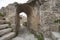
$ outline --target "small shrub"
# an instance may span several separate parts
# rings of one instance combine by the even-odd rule
[[[0,15],[1,16],[3,17],[4,16],[1,12]]]
[[[58,19],[53,22],[55,23],[60,23],[60,19]]]
[[[40,35],[34,34],[37,39],[39,40],[43,40],[44,38],[43,39],[43,34],[41,32]]]
[[[23,25],[26,26],[27,26],[27,22],[24,22]]]
[[[34,34],[35,37],[39,40],[44,40],[43,34],[41,33],[38,34],[40,35],[36,34],[36,32],[32,30],[30,31],[33,35]]]

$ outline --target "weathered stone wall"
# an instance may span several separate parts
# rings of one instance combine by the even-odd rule
[[[16,3],[12,3],[14,4],[10,4],[6,7],[3,7],[0,9],[1,13],[5,14],[6,21],[11,23],[11,26],[14,30],[15,28],[15,18],[16,10],[16,6],[15,8]]]
[[[3,6],[0,10],[0,13],[5,16],[6,16],[5,6],[4,8]]]
[[[59,24],[57,22],[57,24],[53,22],[57,19],[60,19],[60,11],[59,13],[60,9],[59,7],[60,7],[59,3],[60,5],[60,0],[50,0],[48,1],[42,5],[40,7],[40,22],[41,26],[39,27],[41,27],[41,31],[45,34],[47,35],[45,36],[50,36],[50,32],[53,31],[60,31],[59,28]]]
[[[6,7],[5,12],[6,10],[6,20],[9,21],[14,24],[15,22],[14,23],[15,19],[16,9],[15,4],[10,4]]]
[[[33,25],[34,24],[33,26],[35,27],[30,27],[36,31],[38,31],[38,32],[43,32],[45,36],[46,35],[47,37],[50,36],[51,31],[60,31],[59,29],[59,24],[54,23],[54,22],[56,19],[60,19],[60,0],[45,0],[46,2],[41,5],[39,5],[39,3],[37,1],[36,4],[35,4],[32,6],[33,7],[33,11],[35,12],[32,14],[34,16],[32,17],[33,21],[31,21]],[[16,13],[16,7],[15,7],[15,4],[10,4],[3,10],[4,13],[6,13],[6,20],[9,21],[14,24],[15,23],[15,13]],[[29,1],[28,3],[31,2],[32,0]],[[41,2],[41,0],[38,1]],[[30,4],[31,6],[32,4]],[[38,8],[38,7],[40,7]],[[4,10],[6,10],[4,11]],[[37,24],[35,25],[35,24]],[[34,1],[34,0],[33,1]],[[2,12],[2,11],[1,11]],[[39,20],[39,21],[38,20]]]

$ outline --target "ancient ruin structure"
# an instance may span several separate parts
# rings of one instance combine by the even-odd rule
[[[21,4],[21,5],[17,5],[17,10],[16,10],[16,22],[15,23],[16,23],[16,29],[15,30],[16,30],[16,33],[18,33],[18,31],[19,29],[18,29],[20,26],[19,26],[21,24],[19,22],[21,20],[19,19],[19,13],[24,12],[26,13],[28,18],[27,18],[27,21],[28,21],[28,28],[30,28],[30,29],[34,29],[36,32],[38,27],[37,26],[38,26],[38,21],[40,21],[38,20],[38,16],[36,16],[37,13],[36,13],[36,11],[33,9],[33,7],[27,4]],[[37,19],[36,19],[37,18]],[[38,20],[38,21],[37,20]]]
[[[27,3],[21,4],[14,2],[16,3],[10,4],[6,7],[1,9],[0,11],[1,13],[5,13],[4,16],[5,14],[6,21],[10,22],[13,30],[14,33],[15,31],[16,37],[19,33],[20,25],[20,19],[19,15],[21,12],[25,12],[27,16],[27,29],[30,29],[28,30],[38,34],[42,33],[44,37],[45,38],[49,38],[47,40],[50,38],[54,40],[59,40],[60,38],[60,36],[56,37],[56,35],[54,34],[60,35],[59,31],[60,33],[60,24],[58,23],[54,23],[55,20],[60,19],[60,4],[59,6],[60,2],[59,0],[29,0]],[[53,37],[54,35],[54,39]],[[59,37],[59,38],[58,39],[58,37]]]

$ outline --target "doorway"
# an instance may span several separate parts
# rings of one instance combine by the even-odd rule
[[[26,32],[27,30],[27,14],[25,12],[21,12],[20,14],[19,12],[20,22],[20,29],[19,33],[22,34]]]

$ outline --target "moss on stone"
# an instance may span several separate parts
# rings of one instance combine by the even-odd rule
[[[40,35],[34,34],[37,39],[39,40],[43,40],[43,34],[42,33],[38,34]]]
[[[3,17],[4,16],[1,12],[0,15],[1,16]]]
[[[53,22],[55,23],[60,23],[60,19],[58,19]]]
[[[35,31],[31,30],[30,32],[33,34],[34,34],[35,37],[39,40],[44,40],[43,34],[41,33],[37,34]]]

